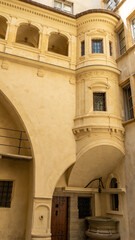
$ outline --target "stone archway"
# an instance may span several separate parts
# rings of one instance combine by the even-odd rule
[[[0,224],[0,230],[2,239],[9,239],[14,238],[22,240],[30,238],[31,217],[32,211],[31,206],[33,194],[33,167],[32,154],[30,148],[31,145],[29,139],[28,134],[22,120],[21,119],[15,108],[8,98],[1,92],[0,95],[0,113],[1,111],[0,120],[0,200],[0,213],[3,220]],[[20,152],[18,150],[20,144]],[[19,137],[22,133],[21,138]]]

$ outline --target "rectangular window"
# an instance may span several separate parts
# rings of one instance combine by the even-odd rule
[[[113,42],[109,41],[109,48],[110,56],[112,56],[112,43]]]
[[[106,94],[105,93],[101,93],[97,92],[99,93],[93,93],[93,105],[94,111],[106,111]]]
[[[73,7],[72,3],[67,2],[63,1],[54,1],[54,8],[56,8],[60,10],[64,11],[68,13],[73,13]]]
[[[81,56],[84,56],[85,54],[85,41],[81,41]]]
[[[120,55],[122,55],[126,50],[126,46],[125,37],[124,28],[122,28],[118,34],[119,36],[119,41]]]
[[[126,121],[134,118],[133,107],[132,101],[131,88],[129,83],[128,85],[126,85],[123,89],[124,103],[125,115],[125,119]]]
[[[54,1],[54,7],[58,9],[62,9],[62,3],[57,1]]]
[[[78,197],[78,205],[79,215],[79,219],[80,219],[84,218],[88,216],[92,216],[91,203],[91,198],[89,197]]]
[[[122,0],[106,0],[106,9],[110,10],[114,10],[117,6]]]
[[[133,43],[135,43],[135,17],[132,21],[131,26],[132,33]]]
[[[102,40],[98,40],[94,39],[93,41],[92,39],[92,53],[103,53],[103,40],[101,39]]]
[[[13,185],[13,181],[0,181],[0,207],[10,208],[11,202],[12,189]]]

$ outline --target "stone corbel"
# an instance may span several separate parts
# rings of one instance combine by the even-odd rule
[[[1,65],[1,68],[7,70],[8,70],[9,66],[7,62],[5,61],[3,61]]]
[[[99,82],[93,83],[88,86],[88,88],[92,90],[93,89],[94,89],[98,88],[102,90],[103,89],[109,89],[110,87],[111,86],[107,83],[100,81]]]
[[[40,77],[44,77],[44,71],[42,69],[38,69],[37,72],[37,76]]]

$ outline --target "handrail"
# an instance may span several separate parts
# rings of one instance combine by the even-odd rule
[[[14,142],[10,143],[6,144],[8,143],[0,143],[0,146],[15,148],[17,149],[17,154],[19,155],[21,154],[21,150],[24,149],[30,150],[31,149],[30,147],[26,147],[22,145],[24,143],[22,142],[27,142],[29,141],[28,138],[24,137],[23,135],[27,133],[23,130],[21,130],[6,128],[0,127],[0,131],[3,130],[5,130],[4,134],[0,134],[0,138],[13,140],[14,141],[16,140],[15,144]],[[13,133],[14,133],[14,132],[20,136],[8,136],[11,135]],[[5,132],[7,132],[7,136],[6,134]]]

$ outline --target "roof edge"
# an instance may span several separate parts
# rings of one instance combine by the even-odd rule
[[[69,17],[73,19],[77,19],[82,16],[93,13],[103,13],[111,15],[119,20],[120,20],[120,16],[117,14],[108,10],[104,9],[90,9],[79,13],[75,15],[68,13],[62,11],[52,7],[39,3],[29,0],[17,0],[34,6],[35,6],[39,7],[43,9],[49,10],[50,11],[55,12],[62,15]]]

